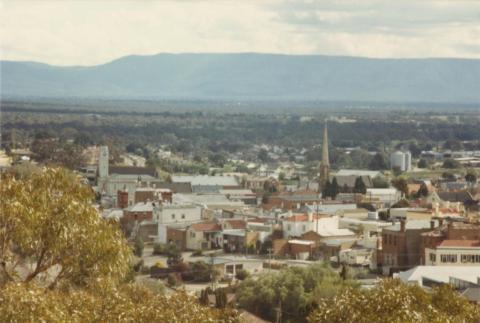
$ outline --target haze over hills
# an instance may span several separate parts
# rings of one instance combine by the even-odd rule
[[[127,56],[102,65],[83,67],[61,67],[32,62],[1,61],[1,93],[3,97],[74,97],[131,99],[232,100],[305,100],[387,102],[480,103],[480,59],[378,59],[309,55],[301,56],[245,53],[241,54],[161,54],[150,56]]]

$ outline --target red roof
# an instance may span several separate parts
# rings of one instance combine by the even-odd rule
[[[480,247],[480,241],[476,240],[444,240],[437,246],[440,247]]]
[[[225,221],[228,222],[232,228],[233,229],[245,229],[246,227],[246,222],[242,220],[229,220]]]
[[[221,226],[218,224],[214,222],[208,223],[210,222],[204,222],[202,223],[196,223],[191,225],[191,228],[196,231],[221,231]]]

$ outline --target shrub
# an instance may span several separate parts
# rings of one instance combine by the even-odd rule
[[[246,270],[245,269],[241,269],[236,272],[236,279],[237,279],[242,281],[250,276],[250,273]]]
[[[161,261],[157,261],[152,267],[162,268],[166,268],[165,264],[162,262]]]
[[[134,246],[134,254],[138,257],[142,257],[144,248],[144,243],[141,237],[137,236],[135,239]]]
[[[180,281],[176,274],[169,274],[167,277],[167,284],[172,287],[176,287],[176,286],[180,285]]]
[[[155,243],[153,246],[153,255],[163,255],[165,253],[166,249],[166,244],[160,243]]]
[[[197,250],[193,252],[191,256],[194,257],[204,256],[203,255],[203,251],[201,250]]]

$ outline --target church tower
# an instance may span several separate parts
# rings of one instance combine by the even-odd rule
[[[100,146],[100,153],[98,163],[98,174],[100,178],[104,178],[108,176],[109,174],[109,155],[108,146]]]
[[[324,130],[322,148],[322,159],[320,164],[319,175],[319,192],[321,193],[325,187],[326,183],[329,179],[330,169],[329,157],[328,142],[328,132],[327,125],[325,122]]]

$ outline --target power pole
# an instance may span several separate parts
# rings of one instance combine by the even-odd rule
[[[281,306],[281,300],[279,300],[279,302],[278,307],[274,310],[276,310],[276,323],[281,323],[281,313],[282,315]]]
[[[214,290],[214,258],[213,253],[210,253],[210,277],[212,286],[212,290]]]
[[[272,248],[268,248],[269,256],[269,272],[271,272],[271,262],[272,252]]]

